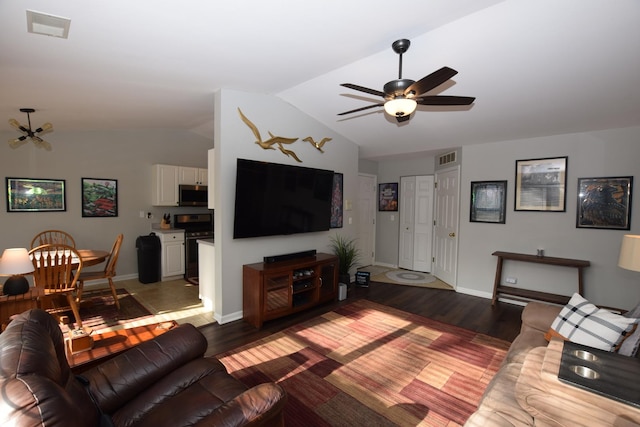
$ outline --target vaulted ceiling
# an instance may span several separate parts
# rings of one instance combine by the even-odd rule
[[[408,0],[399,3],[386,0],[330,0],[310,2],[295,0],[237,0],[233,2],[193,0],[150,0],[89,2],[85,0],[3,0],[0,5],[0,130],[10,130],[8,118],[26,121],[20,107],[36,108],[31,118],[35,126],[51,121],[56,131],[170,128],[190,130],[213,138],[213,96],[217,89],[225,88],[276,95],[358,144],[361,157],[370,159],[429,152],[470,144],[640,125],[640,3],[636,0]],[[339,83],[351,83],[378,90],[388,81],[398,78],[398,57],[390,47],[399,38],[411,39],[411,47],[403,57],[403,77],[416,80],[446,65],[460,72],[449,82],[434,89],[431,94],[473,96],[478,99],[469,107],[418,107],[410,121],[399,124],[379,107],[341,117],[337,113],[380,102],[381,98],[341,87]],[[27,33],[27,9],[71,19],[68,39]],[[56,132],[46,138],[56,143]]]

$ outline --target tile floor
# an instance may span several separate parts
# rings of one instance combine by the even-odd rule
[[[154,314],[153,319],[147,319],[136,324],[130,324],[126,327],[138,326],[144,324],[165,322],[173,319],[179,323],[192,323],[195,327],[215,322],[213,313],[205,310],[198,296],[198,287],[182,279],[146,284],[142,284],[136,279],[116,282],[116,287],[125,289],[150,311]]]

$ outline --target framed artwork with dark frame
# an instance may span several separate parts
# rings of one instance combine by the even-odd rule
[[[343,173],[334,173],[333,179],[333,183],[331,205],[331,211],[330,228],[343,228]]]
[[[568,156],[561,157],[521,160],[516,160],[515,201],[515,211],[535,211],[566,212],[566,183]]]
[[[633,176],[620,177],[578,178],[578,194],[576,224],[576,228],[610,229],[615,230],[630,230]]]
[[[477,181],[471,182],[470,222],[495,223],[504,224],[506,220],[506,210],[507,180],[499,181]]]
[[[82,217],[118,217],[117,180],[113,179],[81,178],[82,200]]]
[[[44,179],[16,178],[6,177],[6,188],[7,212],[59,212],[66,211],[66,191],[65,180],[53,179]]]
[[[379,202],[378,211],[398,211],[398,183],[384,183],[379,185],[378,200]]]

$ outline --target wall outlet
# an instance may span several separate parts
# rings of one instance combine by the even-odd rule
[[[517,282],[517,278],[515,277],[507,277],[505,280],[506,283],[512,284],[516,284]]]

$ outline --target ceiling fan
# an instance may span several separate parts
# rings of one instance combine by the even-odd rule
[[[341,84],[341,86],[382,97],[386,101],[337,114],[344,115],[365,110],[376,107],[384,106],[385,111],[390,115],[395,117],[398,122],[403,122],[409,120],[411,115],[415,110],[418,104],[423,105],[469,105],[474,102],[475,97],[450,96],[429,95],[425,96],[424,94],[442,84],[456,75],[457,71],[445,66],[417,81],[402,78],[402,55],[409,49],[410,41],[406,39],[399,39],[392,44],[392,48],[399,56],[399,76],[397,80],[392,80],[384,85],[383,92],[348,83]]]
[[[28,142],[28,137],[39,148],[43,148],[50,152],[53,149],[50,143],[44,140],[36,134],[41,134],[52,131],[53,127],[51,123],[46,123],[34,130],[32,130],[30,119],[30,114],[36,111],[32,108],[21,108],[20,111],[27,114],[28,122],[28,128],[21,125],[16,119],[9,119],[9,124],[13,127],[22,132],[24,135],[14,139],[10,139],[8,142],[11,148],[16,148]]]

